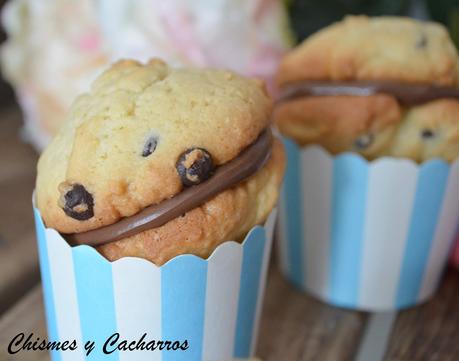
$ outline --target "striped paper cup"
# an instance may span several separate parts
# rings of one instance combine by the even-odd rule
[[[77,351],[52,351],[53,361],[82,360],[121,360],[226,361],[236,357],[248,357],[253,355],[257,337],[259,322],[276,211],[272,212],[263,227],[257,226],[251,230],[242,244],[229,241],[219,246],[207,260],[191,255],[184,255],[176,257],[160,267],[143,259],[129,257],[113,262],[106,261],[94,248],[87,246],[70,247],[57,231],[44,227],[39,211],[35,209],[35,215],[49,339],[55,341],[76,340]],[[103,352],[103,345],[114,333],[120,333],[117,344],[108,347],[105,351],[111,351],[124,340],[140,341],[143,334],[145,343],[152,341],[178,341],[175,346],[187,344],[187,350],[144,350]],[[95,350],[86,358],[84,346],[87,341],[95,341]]]
[[[338,306],[372,311],[398,309],[418,304],[428,299],[434,293],[447,260],[459,217],[459,160],[452,164],[436,159],[418,165],[412,160],[386,157],[370,162],[354,152],[333,156],[318,146],[300,148],[289,140],[285,140],[288,162],[280,208],[279,241],[280,267],[285,276],[299,287],[310,292],[324,301]]]

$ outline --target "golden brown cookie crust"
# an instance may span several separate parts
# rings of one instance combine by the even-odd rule
[[[442,99],[409,109],[406,113],[387,153],[392,156],[409,158],[414,160],[420,162],[434,158],[439,158],[451,162],[457,159],[459,155],[459,100]]]
[[[112,262],[122,257],[131,256],[145,258],[160,266],[174,257],[181,254],[193,254],[206,259],[220,243],[230,240],[241,241],[255,224],[262,224],[276,203],[285,165],[285,158],[283,148],[279,140],[275,139],[271,158],[263,168],[247,180],[234,187],[223,192],[204,204],[171,221],[160,227],[148,230],[128,238],[99,247],[98,251]]]
[[[145,65],[128,60],[116,63],[96,80],[89,93],[80,96],[71,107],[67,120],[58,134],[39,159],[36,187],[36,201],[46,225],[64,233],[83,232],[113,223],[124,217],[132,215],[149,205],[158,203],[180,192],[183,187],[175,167],[179,155],[190,147],[202,147],[210,153],[216,166],[231,160],[256,139],[262,130],[268,126],[271,109],[271,101],[262,83],[257,80],[244,78],[228,71],[215,70],[173,69],[160,60],[153,60]],[[81,184],[94,197],[94,216],[86,220],[76,220],[66,215],[59,204],[62,195],[58,190],[74,184]],[[158,142],[155,151],[147,157],[142,156],[143,147],[150,137],[156,137]]]
[[[350,96],[303,97],[284,102],[278,105],[274,112],[276,122],[281,132],[287,136],[296,140],[299,145],[320,144],[333,153],[337,153],[347,150],[355,150],[369,158],[379,155],[388,145],[401,117],[401,110],[399,104],[393,97],[386,95],[377,95],[368,97]],[[356,140],[363,136],[371,134],[374,138],[368,147],[358,147]]]
[[[295,81],[308,80],[389,80],[413,83],[423,83],[441,85],[457,85],[459,80],[459,72],[457,51],[446,29],[440,24],[399,17],[383,17],[347,16],[344,20],[327,27],[308,38],[300,45],[285,56],[280,65],[277,80],[279,86]]]

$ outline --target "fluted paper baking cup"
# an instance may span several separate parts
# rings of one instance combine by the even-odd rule
[[[272,212],[263,227],[257,226],[251,230],[242,244],[230,241],[221,244],[207,260],[191,255],[184,255],[176,257],[160,267],[143,259],[129,257],[113,262],[106,261],[94,248],[87,246],[70,247],[57,231],[44,227],[39,211],[34,209],[35,216],[49,339],[55,341],[76,340],[78,347],[76,351],[52,351],[52,361],[89,360],[101,360],[224,361],[237,357],[248,357],[253,355],[257,335],[276,210]],[[120,334],[119,340],[139,341],[144,333],[146,341],[187,341],[187,350],[171,350],[115,351],[109,354],[103,353],[103,345],[115,332]],[[95,350],[86,358],[84,346],[87,341],[95,341]]]
[[[318,146],[300,148],[290,140],[285,140],[288,162],[280,206],[279,245],[280,263],[283,273],[297,286],[334,305],[365,310],[387,310],[404,308],[424,301],[434,293],[447,260],[459,217],[459,160],[450,165],[439,158],[419,164],[407,159],[386,157],[370,162],[354,152],[333,156]]]

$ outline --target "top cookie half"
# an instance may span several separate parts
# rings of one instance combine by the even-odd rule
[[[42,155],[39,162],[36,189],[36,201],[46,225],[65,233],[83,232],[114,223],[120,219],[137,213],[144,208],[172,197],[181,191],[184,187],[176,168],[176,161],[184,151],[190,148],[203,148],[211,155],[215,166],[227,163],[253,142],[268,125],[272,104],[261,81],[243,78],[231,72],[218,70],[172,69],[160,60],[154,60],[145,65],[132,61],[122,61],[114,65],[97,79],[88,93],[79,97],[71,107],[68,118],[55,138]],[[74,184],[83,186],[81,197],[88,196],[93,204],[93,215],[82,220],[75,219],[64,212],[63,196]]]
[[[383,17],[369,18],[365,16],[348,16],[344,20],[326,28],[310,37],[283,59],[276,79],[280,86],[296,81],[307,80],[380,80],[448,86],[457,85],[459,81],[458,55],[446,29],[438,23],[422,22],[407,18],[393,17]]]

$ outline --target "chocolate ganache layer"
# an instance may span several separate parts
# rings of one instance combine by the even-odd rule
[[[273,138],[270,128],[261,133],[257,140],[246,148],[234,159],[216,168],[214,174],[207,180],[199,184],[186,188],[175,196],[160,203],[147,207],[135,215],[124,218],[113,224],[85,232],[64,235],[70,245],[85,245],[98,246],[128,237],[149,229],[158,227],[201,205],[219,193],[228,189],[251,176],[265,165],[271,154]]]
[[[427,85],[402,83],[386,81],[303,81],[288,84],[283,87],[278,101],[282,101],[307,96],[337,96],[341,95],[362,96],[368,96],[378,94],[388,94],[394,96],[401,103],[405,105],[416,105],[443,98],[459,98],[459,89],[452,87],[442,87]]]

